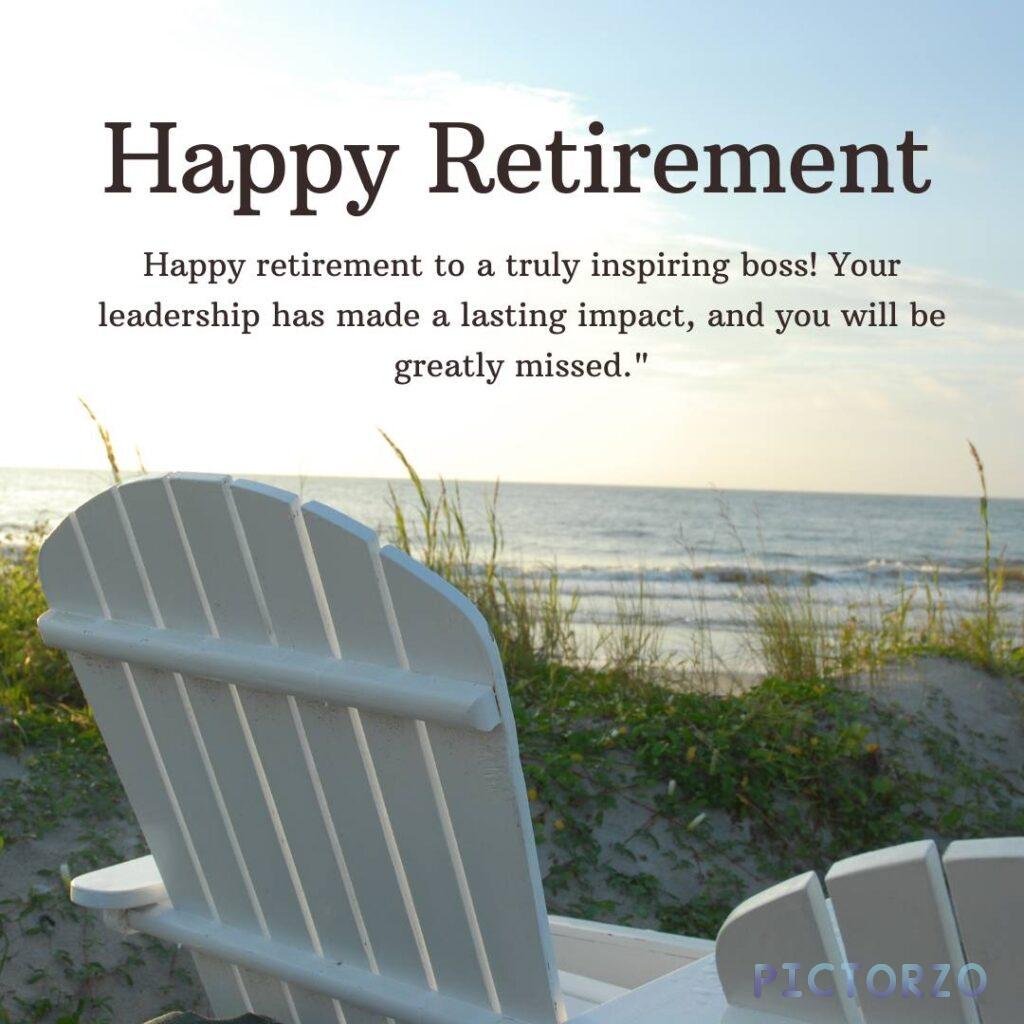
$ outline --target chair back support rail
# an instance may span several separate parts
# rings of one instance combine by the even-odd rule
[[[67,650],[152,852],[167,900],[127,914],[132,927],[190,946],[215,1013],[227,1017],[254,1011],[289,1024],[383,1024],[388,1019],[436,1024],[553,1024],[564,1019],[510,704],[497,650],[477,609],[453,588],[393,547],[380,548],[372,531],[326,506],[259,483],[193,473],[135,480],[102,493],[69,516],[48,539],[40,554],[40,577],[51,608],[39,624],[45,640]]]

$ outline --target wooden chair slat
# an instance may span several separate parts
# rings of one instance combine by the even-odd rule
[[[1024,1005],[1024,972],[1021,968],[1024,955],[1024,837],[957,841],[947,847],[943,863],[967,961],[980,965],[986,973],[986,987],[977,1000],[983,1024],[1018,1024]],[[977,987],[978,977],[974,972],[967,983]]]
[[[847,962],[863,965],[857,975],[857,993],[866,1024],[887,1024],[898,1021],[908,1024],[978,1024],[977,1008],[957,989],[956,978],[964,963],[957,929],[937,849],[932,841],[920,841],[856,856],[836,863],[825,877],[844,943]],[[883,963],[896,973],[896,992],[886,999],[870,992],[868,969]],[[950,975],[945,982],[950,998],[934,998],[929,994],[935,980],[934,964],[950,964]],[[908,985],[908,996],[904,998],[903,965],[920,965],[919,998]],[[880,972],[874,980],[875,993],[887,991],[891,981]]]
[[[728,1005],[780,1018],[826,1024],[859,1024],[861,1019],[854,1000],[848,996],[842,967],[845,957],[833,926],[819,880],[811,871],[761,892],[735,908],[725,921],[716,939],[715,958],[717,971]],[[784,964],[798,964],[792,984]],[[810,970],[820,964],[832,965],[811,977]],[[835,993],[831,996],[819,996],[809,987],[812,983],[821,991]]]
[[[404,668],[399,657],[390,600],[384,581],[377,536],[368,527],[319,502],[311,501],[302,506],[302,515],[314,560],[317,567],[328,618],[338,647],[337,653],[344,659],[395,668]]]
[[[562,1012],[532,828],[515,737],[514,720],[497,652],[481,615],[463,595],[397,549],[385,547],[381,556],[406,658],[413,672],[436,673],[443,662],[447,674],[473,681],[487,681],[494,687],[503,725],[488,733],[455,729],[432,723],[420,726],[425,755],[437,789],[436,798],[445,817],[451,854],[463,894],[463,911],[469,916],[477,945],[477,957],[502,1011],[525,1020],[553,1020]]]
[[[305,527],[297,496],[279,489],[247,481],[234,481],[230,487],[231,495],[238,512],[245,543],[251,558],[259,598],[265,607],[275,646],[324,655],[332,653],[303,548]]]
[[[234,966],[222,960],[193,952],[192,959],[201,983],[210,1004],[216,1014],[227,1017],[240,1016],[251,1010],[250,992],[242,973]]]

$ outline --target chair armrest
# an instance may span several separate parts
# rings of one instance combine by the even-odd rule
[[[798,1019],[752,1009],[728,1005],[717,974],[714,954],[704,957],[571,1019],[568,1024],[802,1024]]]
[[[558,969],[632,990],[714,952],[714,941],[598,922],[550,915],[549,922]]]
[[[677,969],[572,1019],[571,1024],[719,1024],[727,1006],[716,972],[714,955],[708,955],[684,967]]]
[[[167,899],[165,887],[153,857],[149,855],[84,874],[72,880],[70,890],[70,898],[76,905],[99,910],[135,910]]]

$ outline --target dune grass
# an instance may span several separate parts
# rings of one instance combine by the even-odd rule
[[[384,434],[413,484],[415,502],[406,508],[392,486],[389,491],[391,541],[446,578],[475,602],[489,623],[510,676],[551,665],[598,666],[629,682],[669,685],[678,688],[701,688],[723,668],[715,659],[710,631],[700,613],[702,594],[695,588],[696,626],[689,650],[667,653],[657,604],[651,597],[639,572],[637,585],[616,595],[614,620],[586,642],[577,626],[578,595],[566,589],[555,565],[527,579],[503,560],[504,540],[498,511],[499,485],[484,496],[487,536],[483,543],[474,543],[467,528],[460,487],[440,479],[432,490],[427,487],[402,449]],[[800,682],[875,674],[891,661],[928,653],[968,661],[996,674],[1024,675],[1023,623],[1013,622],[1001,601],[1008,568],[993,554],[987,483],[983,464],[973,444],[968,445],[979,476],[979,583],[973,608],[955,615],[950,612],[937,578],[925,588],[898,586],[892,594],[877,595],[866,606],[844,609],[821,608],[808,587],[779,585],[769,570],[749,556],[740,590],[747,622],[744,643],[765,677]]]
[[[0,716],[4,708],[25,707],[35,704],[55,705],[65,702],[81,704],[78,684],[63,653],[46,647],[39,636],[35,621],[48,607],[38,582],[38,553],[43,534],[40,529],[32,534],[25,546],[4,551],[0,545]]]
[[[876,596],[866,614],[863,609],[823,610],[813,601],[809,591],[776,587],[768,575],[746,594],[754,627],[748,641],[757,654],[768,676],[794,680],[847,677],[859,673],[874,674],[892,661],[927,654],[963,660],[999,675],[1024,677],[1024,623],[1012,619],[1002,599],[1009,572],[1004,559],[993,553],[988,486],[983,462],[973,442],[967,442],[979,482],[979,582],[971,609],[951,614],[937,575],[926,587],[899,586],[893,594]]]

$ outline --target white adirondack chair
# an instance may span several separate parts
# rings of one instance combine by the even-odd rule
[[[220,477],[174,474],[113,487],[68,516],[43,546],[39,571],[51,608],[39,621],[44,640],[68,651],[153,854],[74,879],[71,899],[104,912],[110,924],[189,947],[215,1013],[229,1017],[252,1009],[288,1024],[556,1024],[568,1018],[587,1024],[694,1024],[801,1021],[877,1024],[890,1021],[978,1024],[975,1004],[957,994],[942,1003],[875,1000],[862,990],[830,999],[786,997],[781,983],[754,997],[755,967],[762,963],[950,963],[955,972],[967,957],[985,966],[990,985],[978,1002],[985,1024],[1018,1022],[1023,1001],[1024,839],[954,844],[944,858],[960,934],[933,844],[914,844],[841,862],[827,875],[832,911],[814,874],[803,875],[748,900],[728,918],[715,945],[703,940],[547,916],[507,691],[498,655],[481,616],[461,594],[395,548],[380,548],[373,532],[330,508],[263,485]]]

